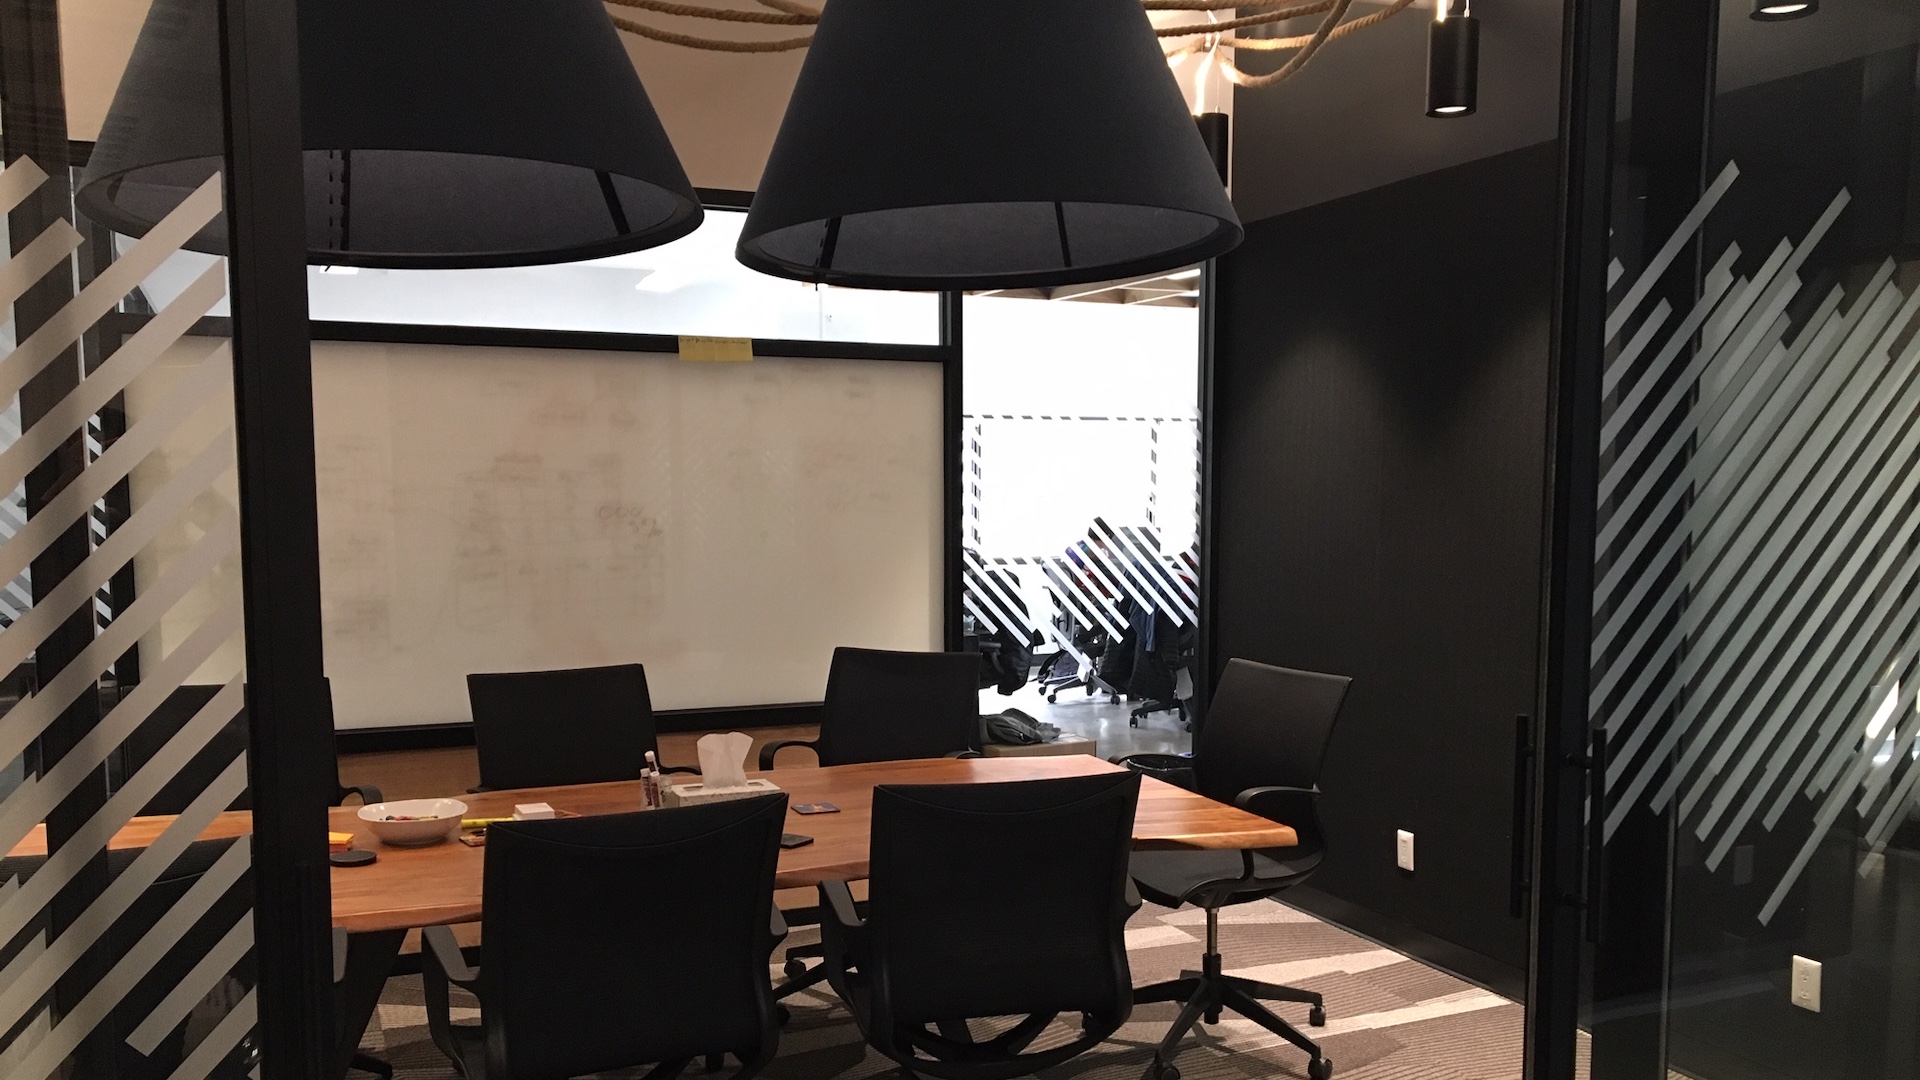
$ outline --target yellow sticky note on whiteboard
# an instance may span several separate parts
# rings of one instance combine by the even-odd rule
[[[752,340],[748,338],[693,336],[679,336],[679,358],[688,361],[717,361],[722,362],[749,361],[753,358]]]

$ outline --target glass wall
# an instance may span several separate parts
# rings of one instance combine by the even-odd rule
[[[1193,298],[1198,269],[1149,282],[1120,283],[1056,299],[1001,295],[968,296],[964,302],[964,539],[967,612],[977,638],[997,644],[987,652],[1000,682],[982,696],[983,712],[1019,707],[1074,733],[1130,742],[1137,724],[1160,740],[1150,748],[1184,747],[1184,703],[1190,696],[1197,607],[1199,321]],[[1129,748],[1115,742],[1101,754]]]
[[[229,279],[208,257],[157,304],[138,287],[186,248],[224,244],[222,160],[208,157],[166,178],[164,219],[138,239],[116,237],[75,202],[75,191],[95,178],[87,159],[133,41],[168,31],[215,46],[213,6],[170,26],[143,27],[143,10],[94,8],[65,24],[69,48],[63,52],[53,3],[7,0],[0,18],[7,40],[0,205],[10,212],[0,292],[11,334],[0,342],[0,492],[0,612],[0,961],[0,1074],[16,1080],[64,1076],[189,1080],[257,1071],[248,767],[233,353],[225,340],[192,335],[196,322],[225,303]],[[186,63],[206,93],[169,102],[169,122],[220,129],[220,115],[190,115],[195,99],[219,108],[218,66]],[[114,106],[122,124],[151,123],[157,104],[131,79]],[[118,53],[120,64],[97,66],[99,48]],[[86,62],[63,80],[62,56]]]
[[[1594,952],[1595,1076],[1658,1076],[1664,1069],[1708,1080],[1920,1075],[1920,620],[1920,171],[1920,5],[1909,1],[1777,5],[1740,0],[1719,5],[1714,20],[1641,4],[1624,48],[1621,105],[1593,611],[1592,721],[1608,735],[1607,800],[1604,930]]]

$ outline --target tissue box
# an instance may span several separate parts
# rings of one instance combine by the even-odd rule
[[[745,785],[722,788],[710,788],[703,784],[677,784],[669,786],[664,794],[665,804],[669,807],[686,806],[740,799],[775,793],[782,790],[768,780],[755,778],[747,781]]]
[[[543,802],[530,804],[519,804],[514,807],[513,819],[517,821],[540,820],[552,819],[556,816],[554,810],[549,804]]]

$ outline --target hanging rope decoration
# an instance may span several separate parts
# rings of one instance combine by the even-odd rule
[[[1412,5],[1415,0],[1394,0],[1381,10],[1349,20],[1345,18],[1354,0],[1311,0],[1305,4],[1287,0],[1141,0],[1145,10],[1212,12],[1230,10],[1249,12],[1231,19],[1157,27],[1156,34],[1164,40],[1191,39],[1168,50],[1169,59],[1204,51],[1243,49],[1262,52],[1294,52],[1278,70],[1264,74],[1248,74],[1227,57],[1216,60],[1225,76],[1239,87],[1260,88],[1282,83],[1302,69],[1325,44],[1384,21]],[[766,26],[811,26],[817,23],[820,9],[794,0],[755,0],[761,10],[716,7],[670,0],[605,0],[612,5],[660,15]],[[766,40],[711,38],[672,31],[614,13],[611,20],[620,29],[663,43],[708,51],[742,53],[784,52],[807,47],[812,35]],[[1322,18],[1313,33],[1279,38],[1243,37],[1230,32],[1320,14]]]

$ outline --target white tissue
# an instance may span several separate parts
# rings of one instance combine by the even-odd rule
[[[753,741],[751,736],[738,732],[708,734],[698,740],[697,749],[704,787],[709,789],[741,787],[746,784],[745,763]]]

